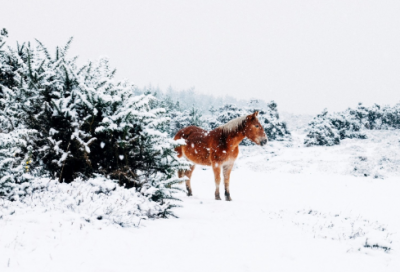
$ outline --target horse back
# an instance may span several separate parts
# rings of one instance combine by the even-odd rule
[[[194,126],[188,126],[190,127],[186,127],[178,131],[174,137],[174,140],[181,139],[188,139],[190,135],[194,133],[198,133],[205,130],[202,129],[198,127]]]

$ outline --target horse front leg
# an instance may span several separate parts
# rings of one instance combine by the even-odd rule
[[[221,200],[220,195],[219,186],[220,188],[221,176],[221,166],[217,163],[213,163],[213,169],[215,180],[216,188],[215,195],[215,199],[217,200]]]
[[[230,174],[233,167],[233,163],[231,164],[227,164],[223,166],[224,183],[225,189],[225,200],[228,201],[232,201],[231,197],[230,196],[229,184],[230,180]]]

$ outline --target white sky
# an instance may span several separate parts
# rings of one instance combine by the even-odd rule
[[[198,92],[220,95],[230,95],[240,98],[253,97],[277,101],[280,110],[298,113],[317,113],[326,107],[331,110],[342,110],[359,102],[369,105],[373,103],[392,104],[400,102],[400,1],[355,1],[351,0],[341,1],[300,0],[290,1],[252,1],[216,0],[166,1],[98,0],[94,1],[76,0],[6,0],[0,4],[0,27],[6,27],[9,31],[11,41],[33,41],[36,37],[51,49],[66,42],[70,36],[75,36],[71,54],[80,56],[81,60],[94,59],[106,55],[117,69],[120,78],[127,78],[140,87],[150,84],[166,89],[170,85],[175,89],[185,89],[194,86]]]

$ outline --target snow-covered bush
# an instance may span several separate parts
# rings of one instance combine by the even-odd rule
[[[364,127],[364,128],[372,130],[387,129],[400,129],[400,104],[396,104],[396,105],[392,107],[388,106],[382,106],[375,104],[370,107],[365,107],[360,102],[356,109],[349,109],[350,114],[356,119],[360,122],[360,126]]]
[[[341,139],[350,138],[366,139],[366,135],[362,131],[362,129],[377,130],[400,129],[400,103],[392,107],[388,106],[381,107],[380,105],[376,104],[370,107],[366,107],[359,103],[356,109],[352,109],[350,108],[345,111],[333,114],[329,114],[326,110],[321,114],[316,117],[308,124],[308,134],[304,142],[306,146],[319,145],[332,145],[339,144]]]
[[[328,117],[328,112],[325,110],[311,121],[308,126],[309,126],[309,131],[305,139],[304,143],[306,146],[321,145],[325,145],[330,146],[335,145],[340,143],[340,138],[335,128],[331,122]]]
[[[22,129],[17,129],[6,133],[0,133],[0,197],[4,196],[9,199],[16,200],[32,190],[31,183],[34,178],[34,174],[42,174],[41,167],[38,167],[31,172],[30,169],[32,160],[31,157],[31,152],[25,153],[21,153],[21,149],[24,148],[29,151],[33,149],[29,144],[27,139],[31,136],[30,134],[35,132]]]
[[[115,224],[125,227],[137,226],[141,219],[164,217],[170,214],[170,209],[174,204],[169,201],[160,202],[152,201],[152,197],[154,193],[152,188],[144,187],[139,191],[134,188],[129,189],[119,186],[117,182],[100,175],[95,175],[93,178],[85,179],[78,178],[69,184],[65,183],[59,183],[57,179],[41,178],[35,178],[34,183],[37,189],[28,193],[29,197],[21,198],[19,203],[16,204],[6,200],[1,202],[0,217],[1,218],[15,212],[19,213],[31,210],[34,212],[43,211],[47,213],[54,212],[58,212],[64,214],[73,213],[74,217],[68,216],[67,218],[72,219],[76,217],[90,223],[96,223],[93,221],[100,221],[106,225]],[[172,194],[170,189],[167,194]],[[23,209],[24,211],[17,210],[19,208]]]
[[[337,131],[340,137],[340,141],[347,138],[352,139],[352,138],[365,139],[366,137],[365,133],[360,132],[361,128],[361,127],[352,117],[349,111],[348,109],[347,111],[340,113],[330,114],[329,117],[330,121],[334,127]]]
[[[377,115],[377,119],[376,123],[379,125],[373,126],[375,127],[370,126],[367,128],[372,129],[381,129],[385,130],[392,129],[400,129],[400,103],[392,107],[388,106],[381,107],[378,105],[374,105],[376,106],[374,107],[379,109],[379,113],[375,114]]]
[[[41,174],[48,173],[61,182],[71,182],[78,178],[88,179],[97,173],[118,181],[119,185],[129,188],[134,187],[140,193],[144,187],[147,192],[152,192],[151,199],[159,204],[172,197],[173,185],[183,180],[176,176],[177,170],[187,168],[189,164],[178,159],[174,150],[178,143],[158,129],[169,121],[163,109],[150,107],[154,97],[150,95],[135,95],[134,86],[128,82],[114,80],[115,70],[110,68],[108,60],[103,58],[96,62],[90,62],[82,67],[77,67],[76,58],[68,58],[67,54],[71,40],[62,48],[57,48],[55,56],[49,54],[47,48],[38,42],[38,48],[32,48],[29,44],[21,50],[27,58],[22,58],[20,53],[11,51],[7,53],[17,60],[20,68],[13,72],[15,87],[6,86],[2,84],[1,115],[2,130],[19,135],[20,130],[28,131],[23,138],[19,137],[12,139],[2,137],[3,142],[1,148],[2,164],[11,166],[21,172],[18,165],[29,162],[29,168],[23,168],[24,176],[33,175],[40,169]],[[13,153],[16,157],[11,161],[8,156]],[[3,189],[10,195],[9,189]]]
[[[329,114],[326,109],[311,121],[308,126],[308,133],[306,136],[304,143],[306,146],[323,145],[330,146],[340,144],[340,140],[348,138],[354,138],[365,139],[366,135],[360,131],[360,126],[357,120],[353,119],[349,112]]]

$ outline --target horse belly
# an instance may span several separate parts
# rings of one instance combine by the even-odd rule
[[[200,144],[188,143],[187,145],[183,147],[183,154],[187,159],[195,164],[204,165],[210,166],[211,164],[209,157],[209,150],[204,145]]]

